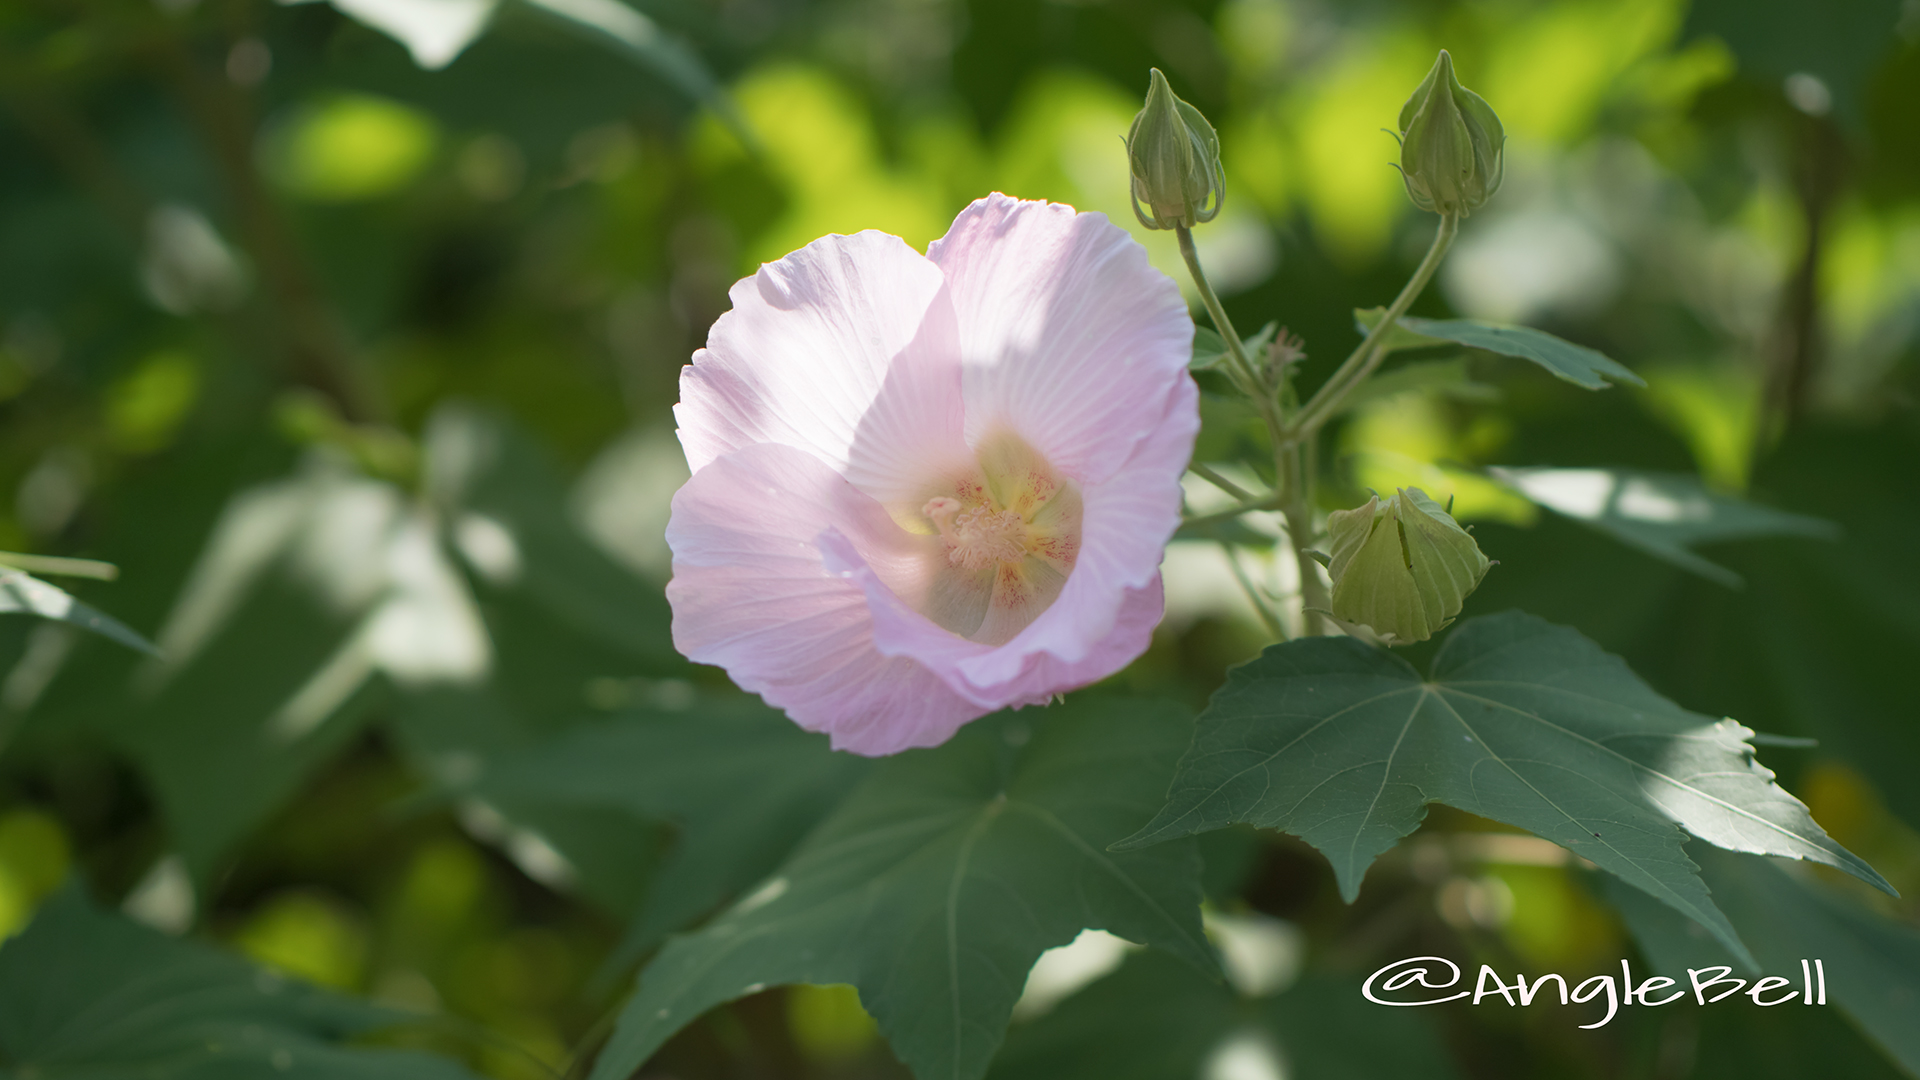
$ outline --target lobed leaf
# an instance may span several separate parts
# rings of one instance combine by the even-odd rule
[[[1200,718],[1193,745],[1182,760],[1165,806],[1150,824],[1118,846],[1124,851],[1241,822],[1297,834],[1327,855],[1349,902],[1374,859],[1417,827],[1428,803],[1439,802],[1528,830],[1560,844],[1707,927],[1735,955],[1751,958],[1682,850],[1685,831],[1728,849],[1809,859],[1839,868],[1890,892],[1892,888],[1868,865],[1833,841],[1755,759],[1748,728],[1685,711],[1648,688],[1620,661],[1575,631],[1511,611],[1464,622],[1444,643],[1426,680],[1399,657],[1349,638],[1309,638],[1281,644],[1235,670]]]
[[[1042,952],[1094,927],[1165,949],[1210,972],[1215,964],[1199,921],[1200,861],[1191,843],[1147,852],[1109,853],[1107,846],[1150,813],[1187,724],[1178,707],[1083,697],[1038,715],[1005,713],[972,723],[944,746],[883,760],[775,875],[702,930],[671,940],[645,970],[592,1074],[593,1080],[619,1080],[633,1073],[674,1033],[713,1006],[778,983],[853,984],[898,1057],[922,1080],[974,1080],[986,1072],[1031,967]]]

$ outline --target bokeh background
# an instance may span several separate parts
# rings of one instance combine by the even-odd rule
[[[993,189],[1106,212],[1180,279],[1171,239],[1134,225],[1122,139],[1154,65],[1220,129],[1227,210],[1197,234],[1203,260],[1242,330],[1276,319],[1305,340],[1310,385],[1353,346],[1352,308],[1386,303],[1427,245],[1433,221],[1406,203],[1387,129],[1441,46],[1508,128],[1506,180],[1414,312],[1534,323],[1627,362],[1649,385],[1590,394],[1478,356],[1456,377],[1377,396],[1336,430],[1321,466],[1329,509],[1398,483],[1451,492],[1497,566],[1468,614],[1519,606],[1592,635],[1683,705],[1819,744],[1766,755],[1834,835],[1920,897],[1920,724],[1911,683],[1920,621],[1920,5],[1910,0],[1193,0],[335,0],[0,0],[0,550],[111,560],[119,580],[61,582],[161,644],[167,664],[18,615],[0,624],[0,932],[14,932],[71,876],[134,918],[336,989],[444,1017],[382,1038],[443,1053],[501,1080],[561,1076],[594,1049],[639,957],[729,894],[726,880],[664,904],[653,884],[699,860],[700,814],[649,793],[675,771],[657,746],[606,759],[599,779],[486,787],[487,776],[611,715],[725,699],[725,677],[674,657],[666,633],[666,501],[686,475],[670,420],[677,376],[742,275],[822,234],[881,228],[923,248],[967,202]],[[1246,1012],[1302,969],[1364,974],[1388,959],[1433,952],[1541,971],[1599,970],[1634,948],[1593,882],[1546,848],[1441,811],[1343,906],[1320,857],[1288,840],[1222,833],[1206,849],[1219,928],[1256,960],[1244,1001],[1200,985],[1195,1008]],[[1669,1012],[1580,1033],[1553,1011],[1441,1010],[1410,1060],[1438,1077],[1894,1076],[1901,1068],[1828,1013]],[[1697,474],[1714,489],[1839,523],[1840,539],[1765,539],[1704,549],[1741,587],[1672,566],[1537,508],[1483,476],[1486,465],[1622,466]],[[679,1036],[655,1068],[663,1078],[903,1076],[844,987],[751,996]],[[1168,555],[1170,618],[1121,687],[1199,702],[1266,638],[1234,575],[1277,573],[1261,554],[1181,542]],[[1006,1075],[1079,1076],[1069,1034],[1125,1023],[1128,985],[1180,979],[1137,959],[1051,1015],[1015,1024]],[[1260,1040],[1188,1048],[1172,1074],[1250,1080],[1284,1076]],[[1252,430],[1231,403],[1209,400],[1203,455],[1225,459]],[[1098,940],[1078,950],[1081,982],[1123,956]],[[1862,895],[1885,914],[1916,924],[1915,901]]]

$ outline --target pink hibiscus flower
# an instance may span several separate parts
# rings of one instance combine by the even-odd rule
[[[1158,565],[1180,515],[1180,481],[1198,429],[1197,390],[1186,371],[1193,328],[1175,283],[1149,265],[1144,249],[1102,215],[995,194],[970,205],[924,256],[883,232],[826,236],[734,285],[732,303],[682,376],[676,419],[693,476],[674,498],[667,538],[673,553],[673,636],[692,660],[717,665],[807,729],[832,733],[834,747],[874,756],[944,742],[965,722],[1004,707],[1033,704],[1115,672],[1144,650],[1164,608]]]

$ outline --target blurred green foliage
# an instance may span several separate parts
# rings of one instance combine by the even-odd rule
[[[333,1075],[551,1077],[584,1067],[608,1035],[637,961],[773,871],[864,771],[671,651],[664,600],[666,499],[686,474],[670,432],[676,377],[742,274],[826,232],[881,228],[924,247],[969,200],[994,189],[1105,212],[1174,274],[1174,241],[1133,222],[1122,139],[1155,65],[1220,129],[1230,200],[1199,251],[1240,326],[1278,319],[1305,340],[1308,390],[1356,340],[1351,313],[1389,298],[1426,244],[1382,133],[1441,45],[1510,131],[1504,190],[1469,226],[1418,316],[1532,322],[1624,362],[1649,384],[1592,394],[1491,354],[1406,351],[1345,417],[1321,470],[1327,510],[1411,483],[1455,504],[1496,565],[1466,614],[1518,607],[1583,631],[1684,707],[1818,743],[1766,752],[1835,838],[1880,868],[1908,900],[1717,856],[1707,873],[1837,916],[1799,926],[1884,960],[1912,951],[1920,890],[1920,736],[1909,701],[1920,623],[1913,465],[1920,446],[1920,14],[1909,1],[1663,0],[673,0],[403,4],[389,0],[0,0],[0,493],[0,550],[112,561],[120,578],[56,583],[160,645],[162,661],[15,611],[0,617],[0,933],[0,1069],[163,1051],[180,1031],[253,1017],[256,1065],[285,1050]],[[1389,959],[1430,953],[1525,970],[1603,971],[1625,954],[1668,965],[1656,921],[1544,843],[1439,807],[1344,906],[1327,863],[1295,840],[1226,829],[1200,843],[1211,913],[1297,927],[1284,985],[1216,983],[1161,955],[1117,953],[1082,970],[1085,992],[1017,1017],[993,1076],[1206,1076],[1459,1075],[1483,1077],[1914,1075],[1912,997],[1866,1005],[1861,1037],[1831,1014],[1644,1010],[1587,1033],[1550,1010],[1437,1009],[1419,1019],[1358,1005],[1357,981]],[[846,987],[770,989],[715,1010],[668,1042],[649,1076],[893,1078],[905,1074]],[[1112,687],[1197,705],[1267,639],[1235,576],[1281,589],[1284,570],[1259,548],[1186,539],[1168,553],[1169,616],[1151,651]],[[1538,511],[1490,468],[1622,469],[1834,524],[1737,544],[1709,530],[1624,546],[1601,520]],[[19,1042],[8,1018],[138,982],[139,969],[209,987],[233,1008],[90,1046]],[[1208,400],[1200,458],[1225,462],[1258,436],[1232,401]],[[75,963],[64,998],[19,973]]]

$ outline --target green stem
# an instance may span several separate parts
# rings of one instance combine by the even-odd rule
[[[1314,541],[1312,474],[1304,467],[1302,449],[1299,444],[1287,444],[1280,452],[1281,467],[1285,472],[1285,486],[1291,496],[1281,508],[1290,545],[1295,555],[1302,608],[1301,636],[1314,636],[1323,633],[1322,617],[1317,612],[1329,608],[1331,600],[1319,575],[1319,564],[1307,553]]]
[[[1229,509],[1183,519],[1182,528],[1210,525],[1237,518],[1246,513],[1258,511],[1271,511],[1281,508],[1284,500],[1278,492],[1268,496],[1243,502]]]
[[[1204,305],[1222,338],[1243,390],[1257,399],[1265,398],[1255,367],[1247,355],[1243,345],[1206,277],[1199,261],[1190,230],[1184,226],[1174,226],[1180,250]]]
[[[1249,577],[1237,556],[1234,546],[1223,541],[1221,547],[1224,556],[1227,560],[1234,576],[1245,593],[1260,619],[1274,639],[1281,642],[1288,641],[1288,636],[1280,619],[1258,587]]]
[[[1204,463],[1194,462],[1189,464],[1189,470],[1225,493],[1244,502],[1253,502],[1258,498]]]
[[[1299,410],[1288,427],[1280,434],[1276,457],[1280,479],[1276,482],[1288,495],[1281,509],[1286,522],[1289,542],[1294,549],[1300,582],[1303,637],[1323,633],[1323,617],[1317,612],[1331,607],[1330,597],[1320,575],[1319,563],[1307,553],[1314,541],[1313,494],[1319,431],[1336,412],[1347,395],[1369,377],[1386,355],[1384,343],[1393,326],[1427,286],[1457,234],[1459,217],[1445,214],[1427,254],[1380,321],[1322,387]]]
[[[1378,323],[1341,366],[1301,409],[1288,430],[1287,437],[1292,441],[1310,440],[1335,413],[1343,399],[1372,373],[1386,355],[1382,346],[1388,333],[1430,281],[1457,234],[1459,216],[1444,213],[1434,240],[1422,262]]]

